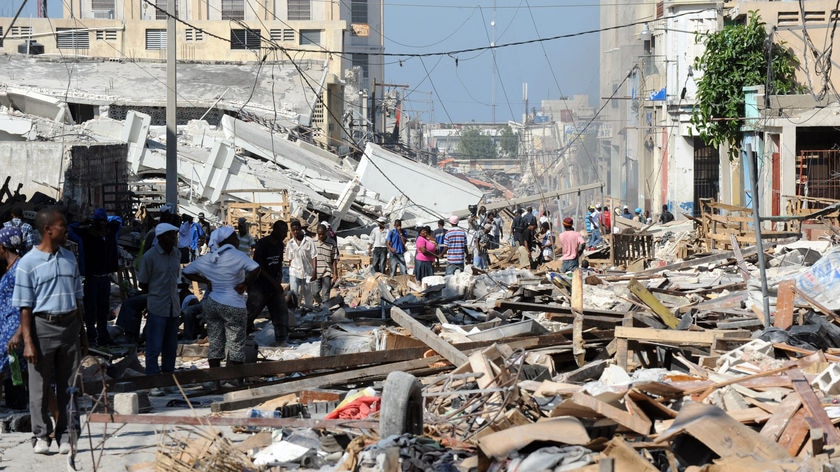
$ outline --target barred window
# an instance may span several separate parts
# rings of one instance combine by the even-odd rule
[[[164,20],[168,19],[168,15],[166,14],[168,7],[168,0],[156,0],[156,6],[158,7],[155,11],[155,19],[160,20]]]
[[[185,29],[185,39],[188,41],[200,41],[204,40],[204,32],[199,29],[189,28]]]
[[[295,30],[288,28],[284,29],[271,29],[269,33],[270,35],[270,39],[274,41],[295,41]]]
[[[74,28],[56,28],[56,38],[57,48],[62,49],[89,49],[89,31],[79,31]]]
[[[260,39],[261,31],[258,29],[231,29],[230,40],[231,38],[231,49],[259,49],[261,46],[261,37]]]
[[[115,41],[117,38],[117,30],[95,30],[96,40],[100,40]]]
[[[146,29],[145,34],[145,46],[147,50],[165,50],[167,47],[167,33],[166,29]]]
[[[221,0],[221,18],[224,20],[244,20],[244,0]]]
[[[367,0],[352,0],[351,5],[351,23],[368,24],[368,4]]]
[[[287,8],[288,12],[288,20],[311,20],[311,0],[288,0]]]
[[[321,45],[321,40],[322,30],[300,30],[300,45]]]

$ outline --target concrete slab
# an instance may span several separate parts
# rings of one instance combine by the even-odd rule
[[[382,200],[387,201],[405,195],[413,202],[414,212],[434,215],[431,221],[435,221],[441,217],[448,217],[452,212],[466,209],[469,204],[477,204],[484,193],[474,185],[457,177],[427,165],[415,162],[386,150],[370,142],[366,147],[364,155],[357,168],[357,173],[363,186],[380,194]]]

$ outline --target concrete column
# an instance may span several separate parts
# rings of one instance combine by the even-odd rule
[[[780,187],[781,195],[795,195],[796,191],[796,182],[797,178],[795,170],[796,162],[796,151],[797,145],[796,126],[792,124],[782,127],[782,132],[780,136]],[[781,205],[782,214],[786,214],[787,200],[781,197]]]

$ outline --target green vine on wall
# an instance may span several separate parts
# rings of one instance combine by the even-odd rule
[[[751,10],[748,24],[729,24],[720,31],[695,35],[695,41],[704,43],[706,48],[702,56],[695,58],[694,69],[703,72],[697,83],[697,99],[690,121],[706,144],[717,147],[728,145],[730,161],[738,156],[740,149],[741,128],[745,114],[744,86],[766,85],[768,76],[768,36],[765,26],[757,12]],[[801,92],[802,88],[795,80],[795,71],[799,64],[794,52],[783,43],[772,43],[770,78],[770,89],[765,93],[778,95]]]

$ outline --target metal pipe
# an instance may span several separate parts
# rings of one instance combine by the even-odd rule
[[[759,211],[758,185],[757,170],[758,161],[756,152],[752,150],[752,144],[747,144],[746,154],[749,161],[750,178],[752,189],[753,217],[755,229],[756,239],[757,254],[759,265],[763,303],[764,323],[765,329],[770,327],[770,315],[768,289],[766,274],[766,268]]]

